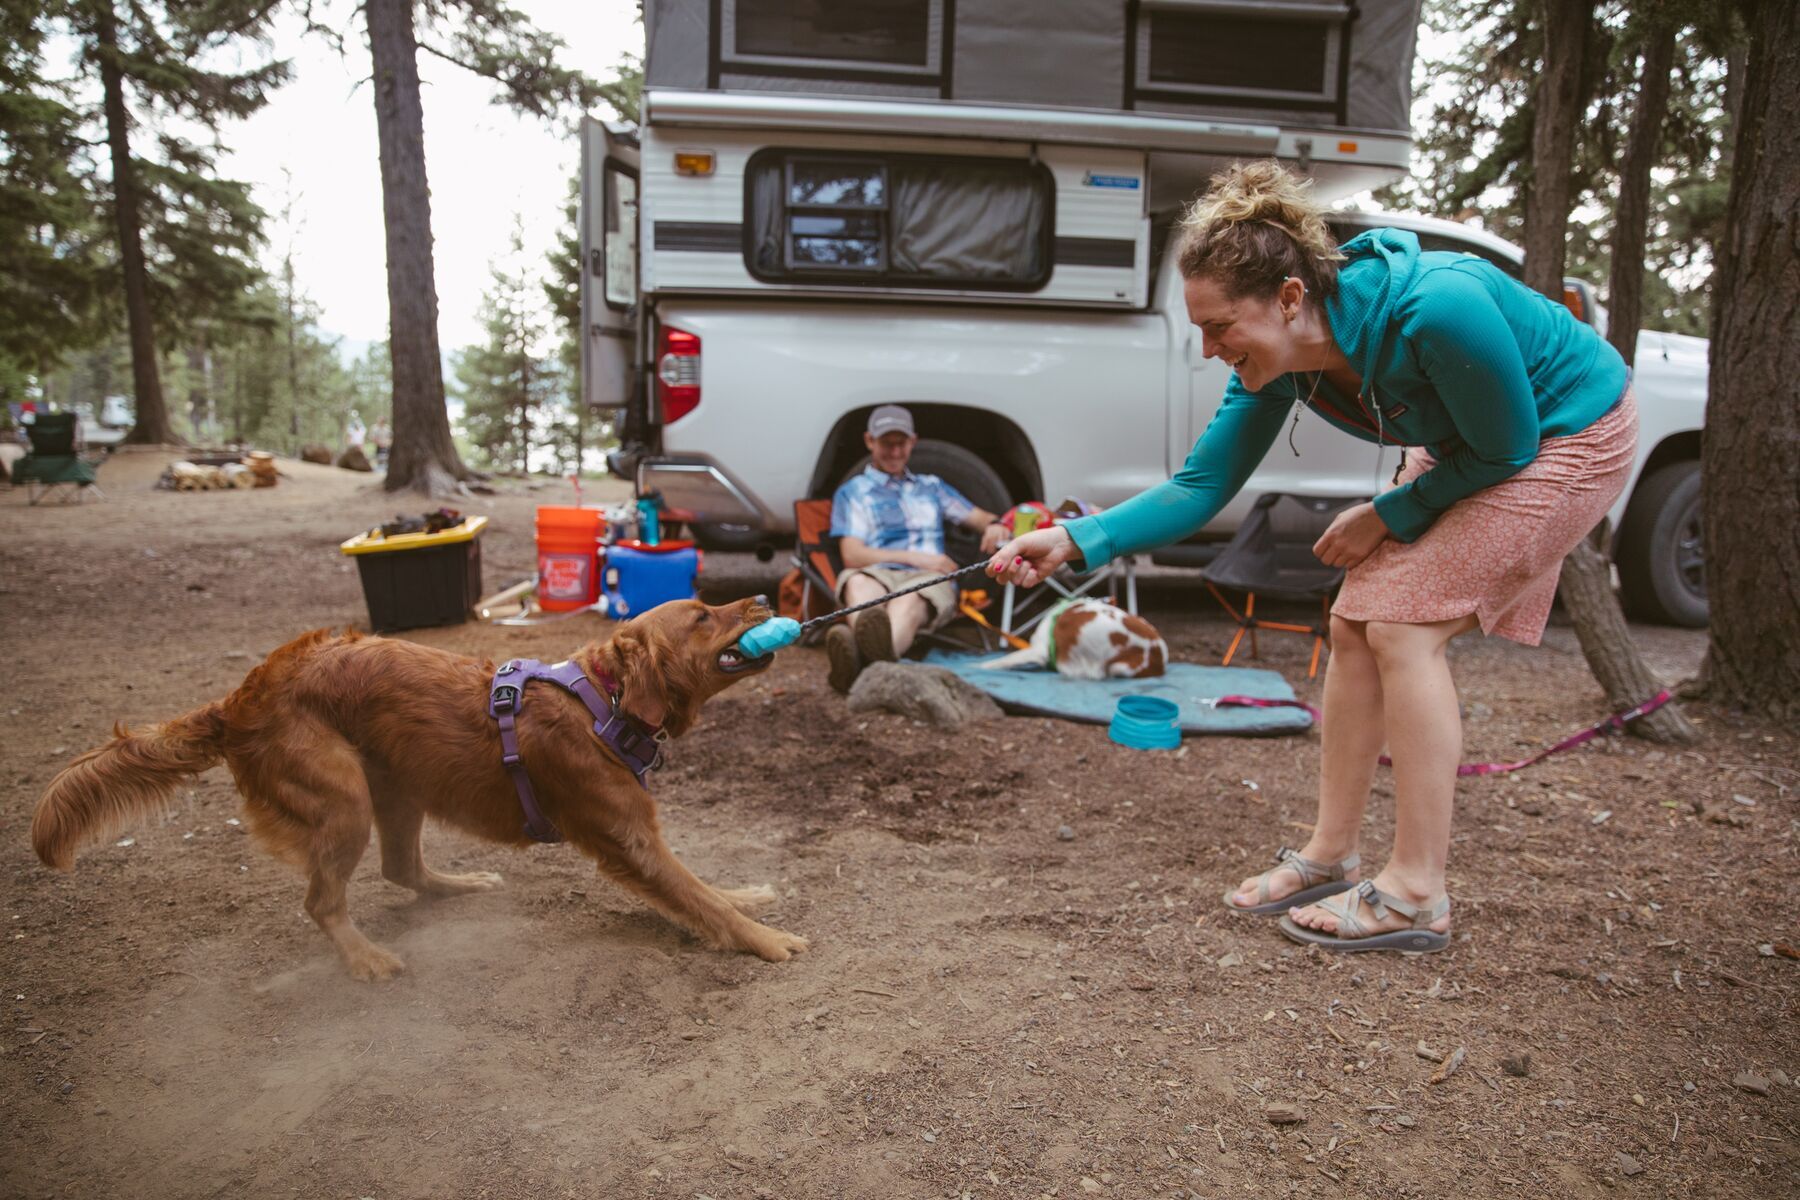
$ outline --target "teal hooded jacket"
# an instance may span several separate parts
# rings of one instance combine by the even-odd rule
[[[1437,464],[1414,480],[1375,497],[1375,509],[1396,540],[1414,542],[1451,504],[1517,473],[1534,460],[1542,439],[1579,433],[1610,410],[1622,396],[1630,374],[1618,352],[1571,312],[1471,254],[1420,251],[1417,236],[1407,230],[1372,229],[1344,244],[1337,289],[1324,306],[1334,340],[1363,380],[1362,396],[1344,396],[1327,380],[1287,373],[1252,393],[1233,374],[1220,407],[1175,477],[1109,510],[1065,523],[1090,570],[1116,557],[1181,540],[1202,528],[1241,489],[1278,435],[1291,406],[1312,392],[1311,408],[1330,423],[1364,441],[1430,448]]]

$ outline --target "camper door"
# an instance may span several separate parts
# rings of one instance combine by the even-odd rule
[[[582,314],[581,375],[584,401],[592,408],[619,409],[629,402],[635,362],[636,328],[639,316],[638,285],[638,223],[639,151],[634,136],[615,133],[590,116],[582,121],[581,258],[581,310]]]

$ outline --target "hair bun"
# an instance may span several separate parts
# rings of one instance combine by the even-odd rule
[[[1270,291],[1285,276],[1299,276],[1318,297],[1330,294],[1335,289],[1335,263],[1343,259],[1321,208],[1310,196],[1311,181],[1298,178],[1274,158],[1236,163],[1211,179],[1208,191],[1189,206],[1179,225],[1183,242],[1178,261],[1184,277],[1213,273],[1227,278],[1234,294]]]

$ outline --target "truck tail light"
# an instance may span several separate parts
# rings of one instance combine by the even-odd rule
[[[656,368],[656,390],[663,424],[674,423],[695,409],[701,400],[700,373],[701,339],[696,335],[671,326],[664,326],[659,329]]]

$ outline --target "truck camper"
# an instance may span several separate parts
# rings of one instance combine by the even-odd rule
[[[906,404],[921,433],[914,468],[943,476],[981,506],[998,512],[1025,498],[1113,504],[1173,473],[1220,402],[1228,374],[1189,334],[1177,274],[1163,252],[1180,207],[1232,160],[1275,156],[1309,179],[1327,204],[1390,182],[1406,171],[1418,0],[796,0],[645,0],[646,60],[641,129],[583,122],[583,392],[588,405],[619,411],[612,469],[714,543],[746,545],[792,532],[794,501],[828,494],[862,466],[865,417],[880,403]],[[1240,498],[1199,535],[1200,547],[1229,535],[1260,491],[1368,496],[1393,470],[1395,455],[1313,422],[1295,456],[1272,454]],[[1449,222],[1409,219],[1422,235],[1518,269],[1516,249]],[[1680,418],[1697,459],[1698,408]],[[1344,213],[1346,236],[1377,220]]]

